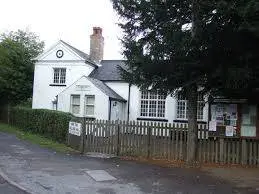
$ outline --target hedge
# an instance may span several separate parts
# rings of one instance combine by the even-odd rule
[[[35,133],[40,134],[46,137],[65,143],[66,141],[69,122],[73,117],[70,113],[61,112],[52,110],[42,109],[34,109],[22,107],[12,107],[10,111],[10,120],[11,124],[26,131],[29,131]]]

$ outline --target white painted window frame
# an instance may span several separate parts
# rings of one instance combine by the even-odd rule
[[[157,98],[152,98],[150,97],[152,93],[153,92],[140,90],[140,110],[140,118],[160,119],[164,119],[165,118],[166,108],[166,95],[161,95],[157,90],[156,97]],[[150,105],[152,100],[156,102],[156,107],[155,116],[150,116],[151,110]],[[142,101],[145,101],[147,106],[147,110],[144,112],[148,115],[143,115],[142,108]],[[162,111],[163,116],[159,116],[159,114],[162,114],[158,111],[159,109],[159,102],[161,102],[163,107],[164,107]],[[143,95],[142,94],[143,92],[147,92],[147,98],[142,98]]]
[[[57,67],[53,68],[53,84],[57,84],[59,85],[66,84],[66,68],[62,68]],[[63,77],[63,79],[60,78],[62,78],[61,74],[62,76],[62,72],[64,74]],[[57,75],[55,71],[57,70],[57,72],[58,70]],[[64,72],[61,71],[64,70]]]
[[[84,115],[88,117],[94,117],[95,115],[95,99],[96,101],[95,95],[85,95],[84,111]],[[86,114],[87,108],[88,107],[90,106],[94,108],[94,114],[92,115],[88,115]],[[93,104],[87,104],[87,98],[89,98],[92,97],[94,98],[94,100]]]
[[[78,94],[72,94],[70,97],[70,113],[74,114],[72,115],[78,115],[76,116],[80,115],[81,107],[81,96]],[[75,97],[75,96],[79,97],[79,104],[73,104],[73,97]],[[79,106],[79,113],[73,113],[73,106]]]
[[[186,98],[180,99],[179,98],[179,94],[177,94],[176,107],[176,119],[179,120],[187,120],[187,116],[188,100]],[[203,121],[204,117],[204,107],[205,103],[204,100],[200,100],[201,97],[199,96],[200,94],[198,95],[197,108],[197,120],[199,121]],[[179,103],[183,103],[185,104],[184,107],[184,116],[177,114],[181,111],[178,111],[179,107]],[[199,110],[202,106],[202,111],[199,111]],[[202,115],[200,114],[199,116],[199,113],[202,113]],[[182,97],[184,96],[182,95],[181,95]]]

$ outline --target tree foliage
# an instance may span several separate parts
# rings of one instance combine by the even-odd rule
[[[257,93],[256,88],[259,82],[259,68],[257,64],[259,60],[259,38],[258,34],[259,26],[259,3],[255,0],[186,0],[179,1],[174,0],[112,0],[114,8],[122,19],[120,25],[124,32],[124,37],[121,39],[124,46],[123,52],[127,59],[128,71],[122,71],[122,74],[126,80],[141,87],[147,89],[150,85],[154,89],[158,89],[170,94],[179,88],[186,90],[188,102],[188,143],[187,161],[191,163],[195,161],[197,150],[197,90],[198,88],[213,95],[222,95],[232,98],[238,98],[242,97],[249,98]]]
[[[175,1],[177,0],[163,0],[165,1],[153,0],[148,1],[140,0],[113,0],[113,4],[114,8],[122,19],[120,25],[124,32],[123,42],[124,48],[124,54],[128,60],[127,62],[131,73],[123,75],[126,79],[142,87],[147,87],[151,85],[155,88],[164,89],[171,92],[180,87],[184,87],[194,83],[200,86],[204,86],[205,91],[217,92],[231,97],[239,95],[254,88],[257,83],[258,68],[257,67],[259,42],[258,35],[259,26],[258,19],[258,2],[254,0],[247,1],[243,0],[232,0],[228,1],[218,0],[208,1],[194,0]],[[192,32],[196,33],[194,38]]]
[[[33,59],[43,51],[44,43],[39,40],[38,36],[31,32],[18,30],[17,32],[11,32],[7,34],[5,33],[0,36],[0,69],[1,67],[0,76],[0,99],[1,103],[12,103],[14,104],[28,99],[32,94],[33,75],[34,67],[34,61]]]

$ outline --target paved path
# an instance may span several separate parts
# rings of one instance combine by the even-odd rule
[[[90,158],[85,156],[58,154],[50,150],[42,148],[24,141],[19,140],[14,136],[0,132],[0,168],[9,178],[23,187],[32,193],[38,193],[42,194],[46,193],[65,194],[77,193],[106,194],[143,194],[148,193],[177,194],[192,193],[190,194],[237,193],[248,193],[235,189],[231,184],[220,179],[216,179],[210,176],[205,173],[195,169],[165,168],[152,165],[143,164],[127,161],[121,161],[118,159],[104,159]]]
[[[11,185],[1,176],[0,177],[0,193],[3,194],[26,194],[25,192]]]

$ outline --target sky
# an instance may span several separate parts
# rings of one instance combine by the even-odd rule
[[[122,48],[119,39],[122,33],[121,29],[117,25],[119,18],[113,9],[110,0],[21,0],[0,0],[1,11],[0,12],[0,33],[19,30],[18,29],[24,30],[28,29],[29,31],[34,32],[45,42],[45,49],[47,49],[56,43],[60,39],[89,54],[90,36],[92,33],[92,29],[94,26],[103,28],[103,34],[105,42],[104,51],[104,59],[122,59],[123,57],[121,54]]]

